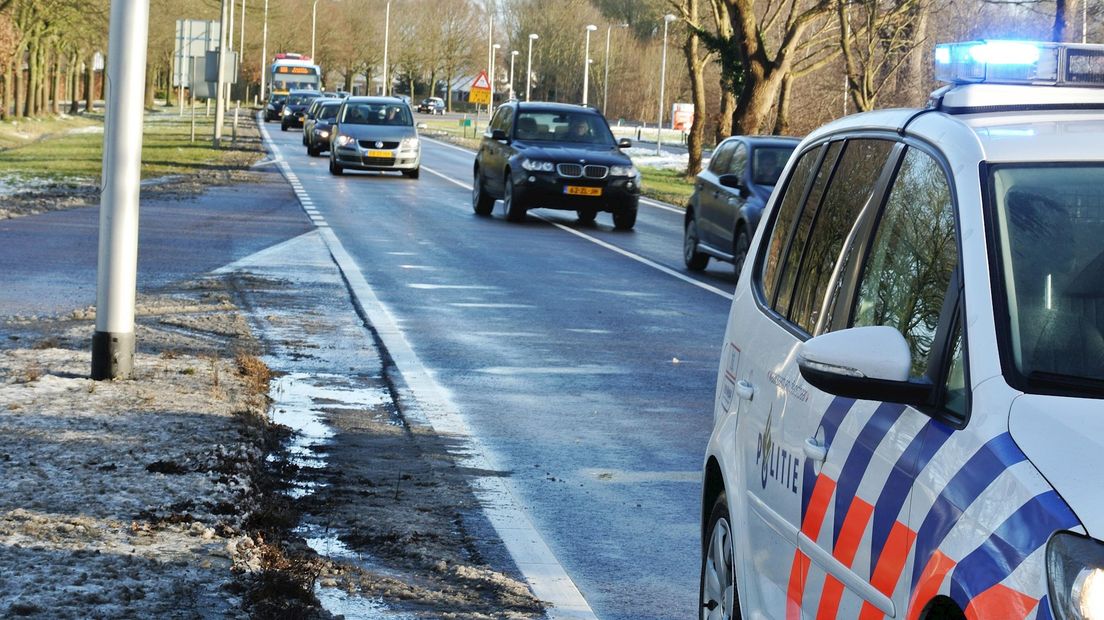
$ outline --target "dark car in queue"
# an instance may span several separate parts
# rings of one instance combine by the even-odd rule
[[[321,96],[320,92],[312,90],[294,90],[289,92],[288,96],[281,113],[281,130],[286,131],[291,127],[302,127],[303,123],[303,117],[307,109],[313,101]]]
[[[413,119],[413,114],[408,104],[396,97],[348,97],[339,110],[331,131],[330,172],[334,175],[342,175],[346,169],[370,171],[397,171],[409,178],[418,179],[420,172],[420,141]]]
[[[478,215],[491,215],[496,198],[503,199],[507,220],[522,221],[530,208],[544,208],[576,211],[579,221],[593,223],[599,211],[612,212],[614,227],[619,230],[630,230],[635,225],[640,192],[640,176],[631,159],[620,150],[631,145],[629,139],[615,140],[604,117],[594,108],[565,104],[529,102],[510,102],[499,107],[482,139],[474,166],[473,209]]]
[[[751,240],[766,204],[791,154],[799,142],[797,138],[770,136],[737,136],[725,140],[714,150],[707,168],[697,175],[694,190],[687,206],[684,222],[684,263],[689,270],[698,271],[705,269],[711,258],[732,263],[737,276],[742,269]]]
[[[331,150],[331,137],[334,123],[343,101],[335,99],[327,99],[319,102],[312,115],[304,124],[304,138],[308,156],[319,156],[322,152]]]
[[[445,115],[446,107],[444,100],[438,97],[429,97],[422,100],[417,107],[417,111],[420,113],[434,115]]]
[[[303,132],[302,143],[304,146],[308,146],[308,140],[314,120],[316,117],[319,109],[322,104],[328,102],[335,102],[340,103],[339,95],[336,93],[322,91],[320,96],[312,100],[310,104],[302,115]]]
[[[274,93],[269,96],[265,109],[265,122],[280,120],[282,111],[287,98],[287,93]]]

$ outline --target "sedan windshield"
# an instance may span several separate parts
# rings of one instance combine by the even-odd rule
[[[757,147],[754,152],[753,159],[753,182],[758,185],[775,186],[781,174],[785,165],[796,145],[783,147]]]
[[[318,94],[295,94],[289,96],[287,100],[287,105],[298,105],[308,103],[319,96]]]
[[[407,106],[402,104],[386,103],[354,102],[356,103],[346,103],[340,122],[349,124],[407,126],[413,125],[413,119]]]
[[[521,112],[516,121],[515,139],[526,141],[538,141],[561,142],[614,146],[614,142],[612,134],[602,118],[594,113]]]
[[[1104,246],[1100,241],[1104,236],[1104,166],[1057,165],[1042,167],[1003,167],[994,171],[992,179],[1000,244],[1000,264],[1009,320],[1009,333],[1002,335],[1018,373],[1030,384],[1060,392],[1067,388],[1074,393],[1089,390],[1099,394],[1104,387]]]
[[[330,119],[335,118],[340,107],[340,105],[325,105],[321,106],[317,114],[317,119]]]

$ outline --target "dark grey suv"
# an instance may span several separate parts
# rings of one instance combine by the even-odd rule
[[[687,206],[684,222],[684,261],[687,268],[695,271],[704,270],[711,258],[733,263],[736,274],[740,273],[752,238],[765,206],[789,157],[799,142],[798,138],[737,136],[723,141],[714,151],[708,167],[697,176],[694,191]]]

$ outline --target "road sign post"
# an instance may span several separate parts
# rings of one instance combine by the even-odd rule
[[[137,267],[139,198],[149,6],[149,0],[112,0],[110,12],[108,74],[111,78],[107,85],[102,175],[100,201],[96,320],[92,343],[91,375],[94,380],[132,378],[135,346],[135,307]]]

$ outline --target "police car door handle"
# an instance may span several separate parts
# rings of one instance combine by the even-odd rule
[[[825,445],[818,442],[814,436],[805,440],[803,450],[806,457],[814,461],[821,462],[825,461],[828,453],[828,446]]]
[[[736,383],[735,393],[741,400],[752,401],[754,397],[755,387],[749,382],[745,380],[741,380]]]

